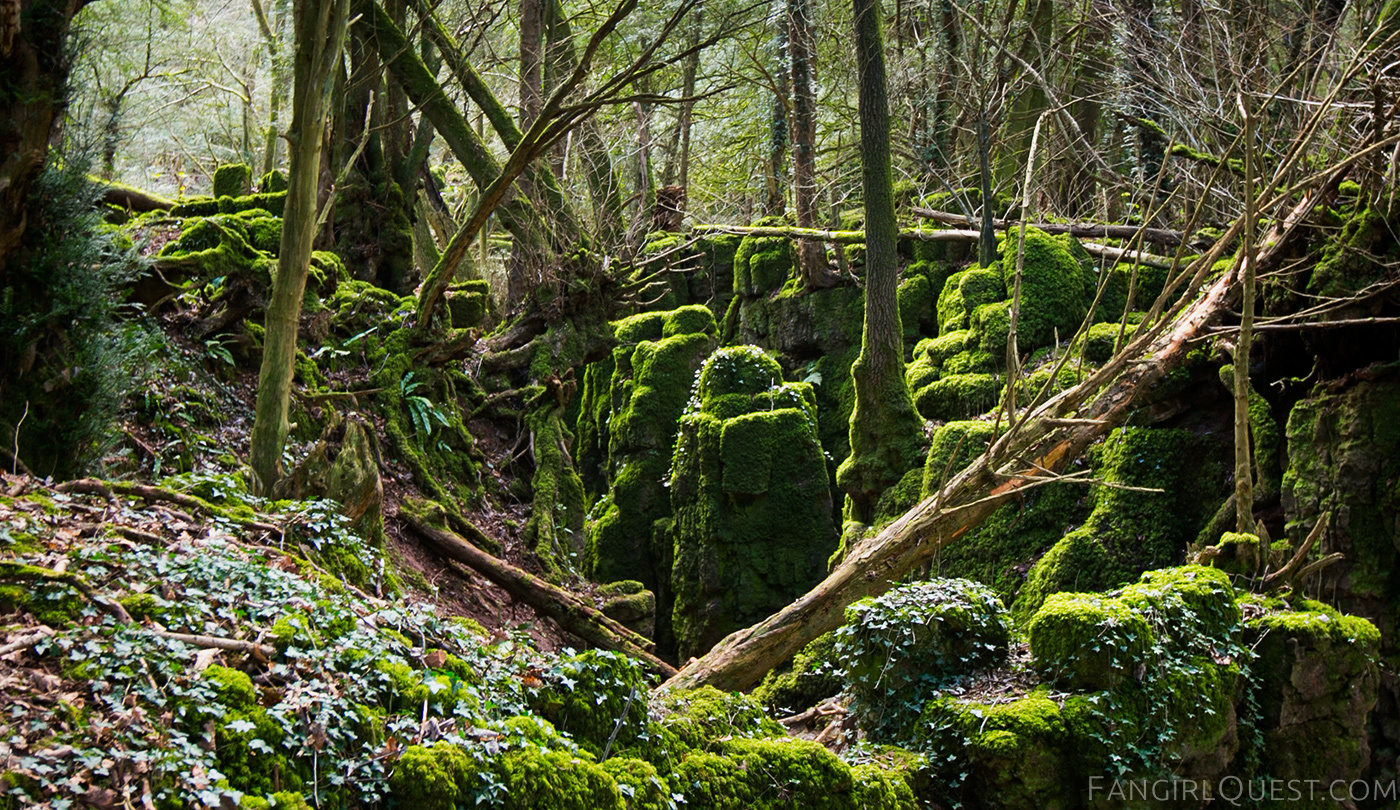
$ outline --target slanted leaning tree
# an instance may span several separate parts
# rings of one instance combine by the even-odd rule
[[[288,429],[287,413],[297,345],[298,321],[317,224],[317,186],[328,103],[328,84],[332,70],[338,65],[347,24],[349,0],[295,0],[293,11],[295,41],[292,113],[286,137],[289,149],[288,182],[277,272],[265,316],[265,341],[250,444],[251,488],[257,494],[267,494],[280,477],[280,462]]]
[[[837,472],[837,481],[850,498],[849,518],[864,523],[870,520],[878,496],[918,463],[922,430],[904,376],[902,328],[897,298],[897,225],[895,212],[885,65],[881,27],[881,10],[878,0],[854,0],[859,96],[860,141],[866,237],[866,263],[864,321],[861,352],[852,368],[856,400],[850,423],[850,455]]]

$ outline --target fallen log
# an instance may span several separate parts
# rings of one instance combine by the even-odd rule
[[[1237,290],[1240,262],[1213,281],[1201,296],[1193,293],[1205,282],[1226,245],[1243,229],[1238,220],[1217,243],[1186,270],[1191,285],[1174,309],[1175,317],[1164,317],[1143,332],[1086,381],[1059,394],[1022,417],[985,453],[935,493],[854,549],[820,584],[785,608],[756,625],[730,634],[704,656],[690,662],[660,689],[686,689],[708,684],[724,690],[744,690],[820,635],[843,624],[845,607],[863,597],[882,594],[930,559],[937,550],[963,536],[1008,500],[1032,487],[1054,481],[1065,465],[1126,419],[1133,410],[1148,399],[1157,382],[1184,362],[1192,340],[1202,335],[1229,308]],[[1255,252],[1258,273],[1277,260],[1284,244],[1315,205],[1335,192],[1344,172],[1338,171],[1279,220]]]
[[[103,188],[102,203],[136,213],[144,213],[152,211],[167,211],[174,207],[175,202],[156,194],[122,184],[99,180],[97,181]]]
[[[557,622],[563,629],[600,648],[622,653],[646,662],[651,669],[667,678],[673,677],[677,670],[651,653],[652,642],[604,615],[572,593],[535,576],[481,550],[453,531],[432,522],[426,509],[417,509],[409,501],[399,512],[400,519],[431,543],[443,556],[461,563],[478,572],[516,598]]]
[[[1186,236],[1180,231],[1131,225],[1104,225],[1089,223],[1030,223],[1030,226],[1052,235],[1067,234],[1077,238],[1109,238],[1129,240],[1140,238],[1145,242],[1171,247],[1181,245]],[[909,210],[917,217],[956,226],[978,225],[978,223],[960,214],[918,207],[914,207]],[[1011,227],[1019,226],[1019,222],[994,218],[993,229],[1004,231]],[[1207,249],[1213,243],[1197,238],[1190,241],[1188,245]]]
[[[840,245],[865,243],[865,232],[860,230],[837,231],[791,227],[702,224],[692,227],[692,235],[721,234],[784,238],[815,241]],[[1173,260],[1169,257],[1082,241],[1082,245],[1090,255],[1122,262],[1135,262],[1143,265],[1167,269],[1173,267]],[[975,243],[980,240],[980,233],[974,230],[948,229],[900,229],[898,238],[928,242]]]

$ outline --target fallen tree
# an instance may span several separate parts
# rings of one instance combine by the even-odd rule
[[[1181,231],[1130,225],[1106,225],[1087,223],[1029,223],[1030,227],[1034,227],[1052,235],[1067,234],[1077,238],[1108,238],[1130,240],[1140,239],[1147,242],[1173,248],[1184,243],[1194,247],[1205,248],[1211,245],[1210,240],[1199,238],[1188,240]],[[977,224],[964,215],[913,206],[911,213],[918,217],[946,224],[961,226]],[[1015,220],[993,219],[993,229],[1006,230],[1021,224]]]
[[[1212,324],[1230,309],[1238,287],[1241,263],[1237,259],[1229,270],[1209,280],[1225,248],[1243,228],[1241,219],[1206,253],[1177,275],[1154,307],[1155,313],[1183,281],[1189,286],[1169,316],[1154,321],[1089,379],[1013,419],[1005,433],[984,454],[942,487],[875,536],[860,543],[821,583],[778,613],[752,627],[732,633],[702,658],[692,660],[662,689],[685,689],[707,684],[730,690],[746,689],[809,642],[843,623],[845,607],[862,597],[881,594],[931,558],[936,550],[962,537],[1005,502],[1027,490],[1059,479],[1058,472],[1147,400],[1157,382],[1183,363],[1191,342],[1207,335]],[[1255,251],[1259,272],[1277,261],[1282,249],[1312,209],[1334,193],[1346,170],[1337,169],[1279,220]]]
[[[398,515],[405,523],[430,542],[439,553],[476,571],[521,601],[554,620],[565,630],[600,648],[622,653],[641,660],[664,677],[674,677],[676,670],[653,654],[650,641],[603,614],[572,593],[486,553],[461,536],[437,522],[430,512],[431,504],[422,509],[407,502]]]
[[[694,235],[721,234],[762,237],[773,237],[824,242],[838,245],[864,244],[866,236],[864,230],[836,231],[793,227],[702,224],[693,226],[690,232]],[[1089,242],[1081,242],[1081,246],[1091,255],[1120,262],[1135,262],[1142,265],[1163,268],[1173,268],[1173,259],[1169,257]],[[933,229],[905,228],[899,230],[898,238],[926,242],[977,243],[981,237],[979,231],[963,229]],[[1036,224],[1029,226],[1042,229],[1049,233],[1056,233],[1050,225]]]

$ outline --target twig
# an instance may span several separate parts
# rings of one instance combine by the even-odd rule
[[[1283,568],[1265,577],[1263,584],[1266,589],[1280,582],[1291,582],[1294,578],[1294,572],[1298,571],[1303,565],[1304,560],[1316,542],[1321,536],[1330,518],[1330,512],[1324,512],[1320,517],[1300,548]]]
[[[214,648],[228,651],[248,653],[261,656],[266,659],[271,659],[277,652],[275,647],[254,642],[212,636],[180,633],[168,631],[154,630],[152,634],[159,637],[179,641],[186,644],[202,648]]]
[[[54,631],[47,627],[42,627],[39,631],[19,638],[0,647],[0,656],[7,655],[16,651],[30,647],[40,641],[53,635]]]

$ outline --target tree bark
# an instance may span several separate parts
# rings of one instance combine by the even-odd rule
[[[853,519],[868,522],[877,497],[917,463],[923,420],[916,414],[904,375],[902,330],[897,298],[897,225],[894,201],[886,75],[879,0],[854,0],[862,170],[866,241],[866,266],[862,349],[852,368],[856,399],[849,427],[851,454],[838,470],[837,483],[851,499]]]
[[[1191,295],[1223,253],[1223,245],[1237,237],[1243,229],[1238,221],[1208,254],[1197,259],[1188,270],[1192,281],[1174,318],[1160,320],[1087,380],[1051,399],[1020,420],[990,450],[940,489],[876,535],[855,548],[822,583],[775,615],[750,628],[732,634],[704,656],[691,662],[661,688],[682,689],[708,684],[728,690],[744,690],[816,637],[843,624],[845,607],[861,597],[883,593],[926,562],[939,549],[963,536],[1003,503],[1033,486],[1057,479],[1054,474],[1117,425],[1149,397],[1156,383],[1182,363],[1195,341],[1210,333],[1210,325],[1230,308],[1240,278],[1233,271],[1218,278],[1199,297]],[[1313,208],[1334,193],[1342,173],[1336,173],[1318,193],[1309,194],[1288,215],[1279,219],[1256,255],[1257,267],[1267,268]]]
[[[1088,223],[1029,223],[1033,227],[1052,235],[1069,234],[1077,238],[1108,238],[1128,240],[1139,239],[1149,243],[1172,247],[1180,245],[1185,237],[1180,231],[1127,225],[1103,225]],[[913,206],[910,211],[916,217],[954,225],[976,224],[963,215]],[[992,223],[994,230],[1005,230],[1019,224],[996,218]],[[1195,239],[1190,244],[1195,247],[1210,247],[1210,241]]]
[[[792,143],[795,208],[798,227],[815,229],[818,223],[815,148],[816,127],[815,122],[816,102],[812,71],[814,29],[809,0],[787,0],[787,17],[793,103],[791,139]],[[831,286],[834,281],[826,262],[825,250],[821,244],[813,241],[802,241],[798,247],[799,268],[805,288],[814,289]]]
[[[297,343],[298,320],[316,228],[317,202],[316,196],[327,108],[326,85],[340,57],[348,16],[348,0],[296,0],[294,7],[295,52],[292,118],[287,134],[289,146],[289,172],[278,267],[265,317],[266,334],[255,411],[255,419],[250,441],[251,488],[257,495],[269,492],[280,476],[280,462],[288,429],[287,414]]]
[[[451,530],[432,524],[420,516],[402,510],[399,515],[409,526],[431,542],[440,553],[475,570],[516,598],[557,622],[563,629],[600,648],[619,652],[644,661],[656,672],[667,678],[676,674],[676,670],[651,653],[653,643],[609,618],[570,592],[532,575],[484,552]]]
[[[1242,533],[1253,533],[1255,529],[1253,516],[1254,498],[1251,463],[1249,398],[1250,390],[1250,360],[1255,299],[1255,270],[1253,256],[1255,222],[1253,124],[1249,99],[1242,93],[1238,98],[1245,128],[1243,141],[1245,184],[1245,212],[1242,247],[1240,253],[1241,272],[1243,276],[1240,329],[1235,348],[1233,375],[1236,531]]]

